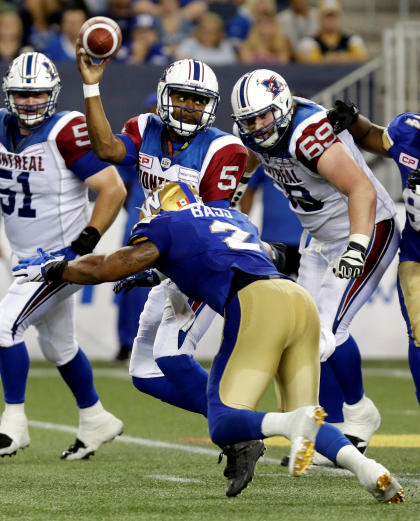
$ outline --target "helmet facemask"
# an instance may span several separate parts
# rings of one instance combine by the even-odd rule
[[[249,116],[242,118],[233,117],[235,121],[238,125],[240,133],[243,139],[265,149],[269,149],[277,145],[287,131],[290,122],[291,108],[284,116],[278,107],[272,105],[271,107],[263,109]],[[270,111],[273,115],[273,120],[266,125],[256,130],[251,130],[249,126],[249,121],[255,117],[263,115]]]
[[[174,130],[178,135],[189,138],[198,132],[204,130],[213,124],[215,120],[215,115],[219,101],[218,83],[213,71],[205,63],[194,60],[186,59],[171,64],[166,70],[158,85],[157,94],[157,112],[163,123]],[[178,92],[193,93],[207,99],[208,101],[203,109],[195,109],[187,106],[183,107],[178,104],[174,105],[171,96],[174,92]],[[184,121],[184,115],[187,111],[190,113],[194,111],[201,111],[201,116],[197,122],[192,123]],[[180,108],[179,120],[174,117],[174,108]]]
[[[58,95],[61,89],[61,82],[55,65],[44,55],[40,53],[24,53],[16,58],[12,63],[7,74],[3,78],[2,88],[5,96],[5,108],[27,127],[33,127],[38,125],[55,113]],[[47,101],[40,103],[35,103],[30,105],[22,103],[18,104],[15,100],[15,95],[21,93],[28,94],[45,92],[49,95]]]
[[[170,86],[166,85],[162,94],[162,101],[160,105],[166,116],[164,122],[178,134],[185,137],[191,136],[207,127],[212,125],[215,119],[215,112],[217,105],[217,100],[209,91],[208,95],[201,89],[187,89],[183,86]],[[192,107],[174,105],[171,96],[173,92],[184,92],[188,93],[192,92],[197,94],[208,100],[203,109],[195,109]],[[189,113],[194,112],[200,112],[201,116],[196,123],[189,123],[184,121],[184,111]],[[179,120],[173,116],[174,109],[180,109]]]

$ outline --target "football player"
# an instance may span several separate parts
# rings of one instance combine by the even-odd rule
[[[406,220],[401,239],[400,246],[398,274],[398,291],[402,313],[407,325],[409,341],[408,355],[409,363],[415,386],[416,397],[420,404],[420,293],[418,281],[420,280],[420,125],[420,114],[410,112],[400,114],[393,119],[386,128],[374,124],[365,117],[359,114],[357,108],[353,105],[337,100],[334,108],[327,113],[335,133],[341,133],[347,128],[359,146],[374,153],[393,158],[400,171],[402,186],[402,195],[406,209]]]
[[[56,112],[56,105],[61,86],[59,75],[53,62],[40,52],[23,53],[14,60],[4,78],[2,86],[5,97],[5,109],[0,109],[0,207],[4,220],[6,233],[14,258],[22,258],[35,253],[37,244],[66,258],[71,258],[91,252],[115,218],[125,197],[125,188],[114,166],[98,160],[91,149],[84,116],[78,112]],[[74,325],[75,292],[80,286],[67,284],[50,285],[30,284],[22,286],[13,283],[0,303],[0,371],[4,394],[5,406],[0,425],[0,456],[11,455],[30,444],[27,418],[24,410],[25,392],[29,366],[29,357],[23,336],[29,325],[34,325],[38,332],[39,345],[45,357],[56,365],[62,377],[72,392],[79,408],[79,427],[76,441],[62,455],[62,459],[71,460],[87,458],[95,452],[102,443],[110,441],[123,431],[123,423],[103,408],[93,383],[92,368],[86,356],[77,343]],[[91,215],[88,200],[88,187],[97,192],[97,198]]]
[[[257,230],[242,213],[235,210],[204,205],[193,188],[182,182],[166,184],[156,188],[146,199],[141,210],[139,223],[134,227],[127,246],[110,255],[88,255],[74,261],[57,261],[55,256],[40,251],[41,257],[20,260],[13,273],[23,281],[47,281],[55,285],[67,280],[80,284],[94,284],[121,279],[155,265],[190,298],[204,302],[225,318],[221,347],[213,362],[208,385],[208,423],[211,440],[220,445],[227,445],[279,435],[287,437],[291,442],[289,472],[296,477],[304,474],[311,463],[315,447],[322,454],[355,473],[360,482],[379,502],[403,502],[404,494],[397,480],[379,463],[362,455],[336,427],[324,423],[325,412],[318,404],[320,318],[314,301],[305,289],[277,271],[258,236]],[[278,381],[283,412],[256,412],[255,407],[274,377]]]
[[[157,115],[149,113],[141,114],[126,122],[121,134],[113,135],[102,106],[99,90],[99,83],[109,59],[96,64],[87,55],[78,43],[77,50],[78,66],[82,77],[86,108],[86,119],[93,150],[103,160],[122,165],[136,165],[140,182],[146,195],[159,184],[170,181],[188,182],[196,188],[206,204],[227,208],[244,171],[247,159],[247,151],[238,138],[212,127],[219,100],[218,81],[212,69],[203,62],[191,59],[176,61],[165,70],[157,85]],[[169,279],[160,284],[161,276],[155,271],[129,279],[126,289],[132,285],[158,285],[152,289],[140,317],[138,333],[133,344],[129,372],[137,389],[173,405],[207,416],[207,404],[206,393],[208,374],[193,357],[198,342],[208,328],[215,315],[215,311],[199,302],[189,301]],[[232,477],[231,484],[236,491],[241,486],[242,470],[235,462],[235,454],[250,458],[249,463],[252,467],[265,449],[261,441],[252,441],[247,445],[240,444],[236,447],[221,447],[228,457],[225,473]]]
[[[335,135],[324,108],[306,99],[292,96],[284,78],[272,70],[258,69],[243,75],[234,86],[231,98],[236,131],[250,150],[247,171],[252,172],[260,163],[290,202],[290,207],[299,218],[304,229],[301,245],[302,256],[297,281],[315,298],[321,317],[321,331],[320,354],[322,363],[320,393],[320,402],[328,414],[328,421],[335,423],[364,452],[372,435],[380,425],[380,414],[371,400],[364,395],[360,353],[356,342],[349,333],[349,327],[353,318],[375,289],[398,248],[399,232],[395,218],[396,210],[390,197],[371,172],[349,133],[345,131],[339,138]],[[312,237],[306,245],[308,233]]]

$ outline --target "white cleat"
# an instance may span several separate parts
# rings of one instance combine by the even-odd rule
[[[295,416],[291,430],[291,446],[288,469],[289,467],[289,473],[297,477],[305,474],[308,467],[312,464],[312,460],[315,452],[315,440],[320,427],[324,422],[326,415],[324,409],[320,406],[308,406],[294,410]]]
[[[357,476],[362,486],[376,498],[378,502],[389,503],[398,503],[405,502],[405,495],[403,490],[396,478],[392,476],[388,470],[374,460],[366,458],[365,461],[361,463],[360,467],[357,471]]]
[[[20,412],[18,413],[14,411],[5,410],[2,415],[0,425],[0,457],[15,455],[19,449],[23,449],[30,445],[30,438],[28,428],[28,421],[24,412]]]
[[[117,436],[122,434],[124,426],[123,422],[107,411],[103,410],[100,412],[90,417],[80,419],[79,427],[76,440],[67,450],[62,453],[61,458],[68,461],[86,459],[93,455],[98,448],[104,443],[110,442]]]
[[[370,440],[372,436],[380,426],[381,420],[381,416],[373,401],[364,395],[360,401],[353,405],[349,405],[344,403],[343,407],[344,423],[340,426],[340,430],[345,434],[361,453],[365,454]]]

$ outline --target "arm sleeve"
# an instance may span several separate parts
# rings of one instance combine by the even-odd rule
[[[237,185],[245,170],[248,155],[245,146],[234,143],[226,146],[218,150],[212,158],[205,172],[200,185],[200,195],[204,202],[222,200],[226,200],[230,201],[232,196],[236,189]]]
[[[317,173],[317,166],[319,159],[324,152],[328,148],[334,143],[342,141],[334,134],[331,124],[326,116],[325,117],[315,122],[311,123],[302,130],[301,134],[296,140],[296,149],[295,151],[296,157],[301,163],[312,171]]]
[[[139,116],[136,116],[127,121],[124,126],[121,133],[116,135],[124,142],[126,147],[127,153],[125,157],[121,163],[119,163],[123,165],[136,164],[138,159],[138,154],[141,146],[142,140],[139,129],[138,120]]]
[[[142,221],[139,222],[134,226],[127,244],[132,245],[140,244],[148,240],[152,241],[159,251],[161,257],[169,248],[170,238],[170,234],[167,233],[166,215],[156,215],[150,222],[146,223]]]
[[[56,140],[57,147],[63,158],[67,168],[73,172],[78,177],[83,180],[100,171],[109,166],[109,164],[98,159],[92,150],[87,129],[86,121],[84,116],[77,116],[66,124],[57,135]]]

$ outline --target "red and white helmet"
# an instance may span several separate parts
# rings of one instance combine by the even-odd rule
[[[190,136],[210,126],[214,123],[216,110],[220,99],[218,83],[216,76],[211,68],[206,64],[200,61],[191,59],[184,59],[175,62],[168,66],[163,75],[159,81],[157,89],[157,113],[163,122],[170,127],[181,136]],[[184,92],[193,92],[208,98],[208,101],[197,124],[186,123],[182,121],[182,109],[181,112],[180,122],[172,117],[173,107],[171,99],[171,92],[174,90]]]
[[[237,124],[239,132],[244,143],[252,148],[262,149],[266,150],[275,146],[281,139],[287,130],[291,121],[293,112],[293,99],[286,81],[281,75],[273,71],[265,69],[257,69],[244,75],[238,80],[233,88],[231,99],[233,111],[233,118]],[[272,110],[274,121],[265,127],[257,130],[251,130],[248,125],[249,120]]]
[[[2,88],[5,95],[5,105],[8,111],[17,117],[27,126],[34,126],[39,124],[46,118],[55,113],[58,95],[61,89],[61,84],[58,72],[54,64],[48,57],[41,53],[35,52],[28,52],[20,55],[13,60],[6,75],[3,77]],[[46,92],[49,94],[48,101],[44,103],[35,105],[17,105],[14,100],[14,93],[27,91],[40,92]]]

